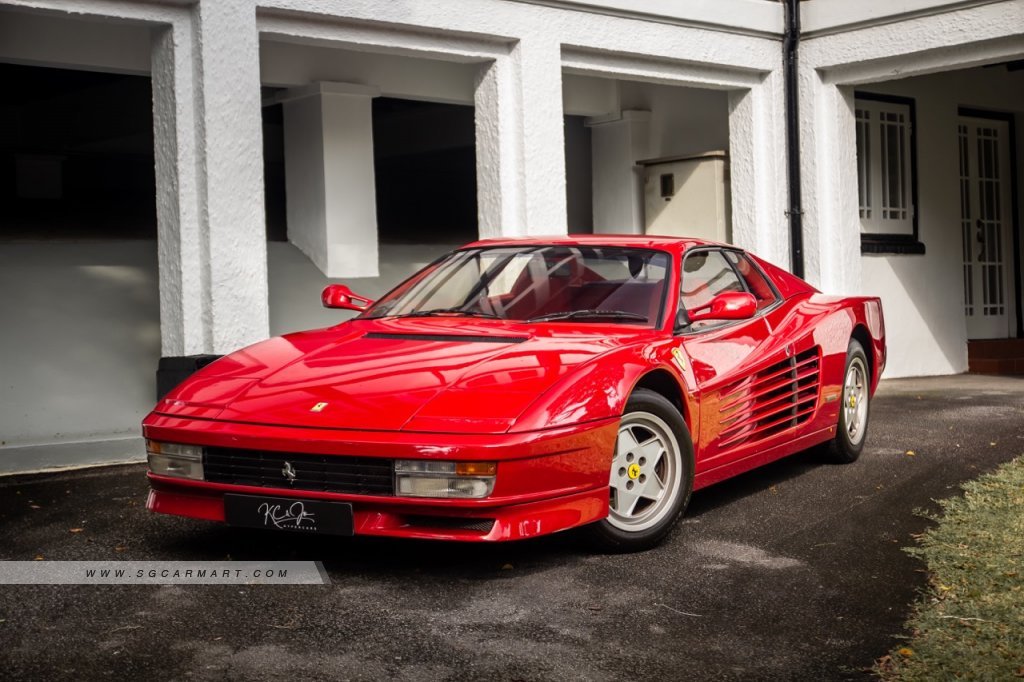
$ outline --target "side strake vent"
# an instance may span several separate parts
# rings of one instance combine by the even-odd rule
[[[448,342],[464,342],[501,343],[512,344],[526,342],[527,337],[481,335],[454,334],[390,333],[370,332],[366,334],[363,338],[374,339],[431,341]]]
[[[720,435],[720,447],[730,447],[767,438],[804,423],[811,418],[817,406],[820,386],[820,369],[819,348],[815,347],[767,368],[722,390],[720,404],[721,421],[723,429]]]

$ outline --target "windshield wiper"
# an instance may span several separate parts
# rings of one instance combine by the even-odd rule
[[[458,308],[439,308],[427,310],[416,311],[394,316],[395,317],[425,317],[449,315],[459,315],[472,317],[476,317],[502,319],[499,315],[477,310],[466,310]]]
[[[586,310],[563,311],[542,315],[528,319],[527,322],[533,322],[578,319],[609,318],[625,319],[645,322],[649,321],[647,317],[636,313],[624,311],[614,310],[584,309]]]

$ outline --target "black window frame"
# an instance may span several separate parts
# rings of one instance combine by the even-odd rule
[[[909,113],[910,178],[912,234],[886,234],[861,232],[861,254],[885,254],[924,255],[926,250],[924,243],[920,241],[919,230],[919,210],[917,144],[916,103],[914,98],[881,94],[857,90],[854,94],[854,105],[859,100],[878,102],[907,106]]]

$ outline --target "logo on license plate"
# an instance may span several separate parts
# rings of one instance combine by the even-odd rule
[[[312,512],[307,512],[302,501],[296,501],[288,505],[264,502],[259,505],[258,512],[263,518],[264,526],[273,527],[280,529],[303,530],[315,531],[317,527],[315,516]]]

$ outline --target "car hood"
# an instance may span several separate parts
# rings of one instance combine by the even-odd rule
[[[356,430],[457,431],[465,433],[500,433],[508,431],[530,405],[577,367],[648,334],[624,326],[590,325],[594,329],[578,332],[561,325],[503,325],[497,322],[444,318],[354,320],[332,328],[274,338],[220,359],[187,380],[157,406],[159,413],[263,424]]]

